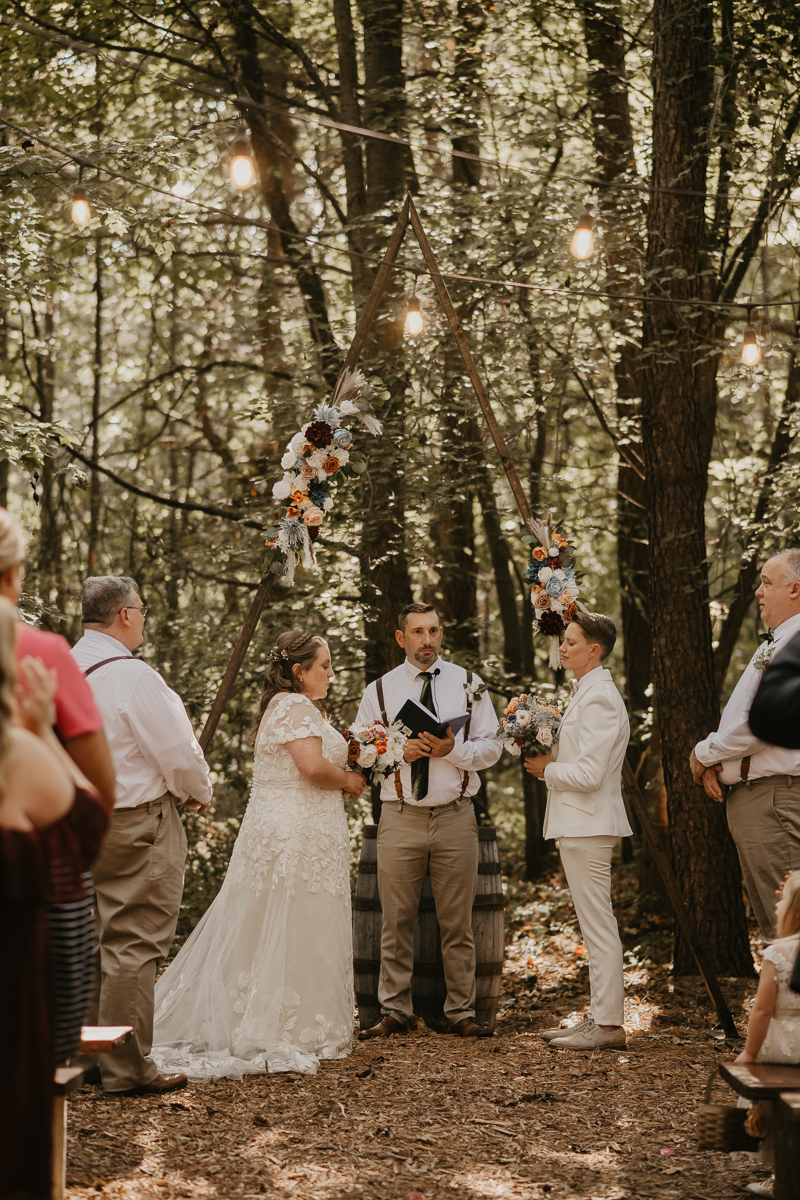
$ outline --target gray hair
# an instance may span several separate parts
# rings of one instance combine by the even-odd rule
[[[81,600],[83,624],[90,624],[110,625],[121,608],[127,607],[138,594],[138,585],[133,578],[124,576],[89,577],[84,584]]]
[[[795,549],[791,548],[786,550],[777,552],[776,557],[780,557],[784,564],[786,571],[786,582],[790,584],[793,583],[800,583],[800,549]]]

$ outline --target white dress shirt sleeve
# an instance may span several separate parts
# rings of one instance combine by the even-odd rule
[[[366,689],[363,695],[353,725],[369,724],[382,719],[380,708],[378,701],[376,683],[372,682]]]
[[[749,664],[745,673],[733,693],[724,711],[719,730],[711,734],[695,746],[695,755],[703,765],[710,766],[729,760],[739,760],[763,750],[768,745],[751,734],[748,722],[749,711],[762,674]]]
[[[468,740],[457,740],[453,749],[444,759],[462,771],[471,772],[478,771],[493,765],[498,761],[502,752],[502,743],[497,736],[498,723],[495,711],[487,691],[473,700],[472,715]],[[480,683],[478,677],[473,675],[473,681]]]
[[[178,799],[184,801],[193,799],[206,806],[212,798],[208,767],[181,700],[166,684],[155,671],[147,671],[139,678],[130,698],[127,714],[131,729],[142,755],[155,771],[164,777],[169,791]]]
[[[581,746],[579,761],[573,764],[561,763],[556,761],[548,763],[544,771],[544,778],[548,787],[554,790],[577,792],[591,792],[599,790],[607,769],[610,756],[619,732],[620,724],[619,712],[613,700],[602,687],[595,687],[590,697],[586,699],[581,724]]]

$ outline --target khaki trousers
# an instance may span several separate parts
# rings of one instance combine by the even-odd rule
[[[96,989],[95,1010],[88,1019],[94,1025],[133,1025],[133,1039],[113,1053],[98,1056],[104,1089],[109,1092],[126,1091],[150,1082],[159,1074],[149,1055],[153,1044],[154,990],[158,963],[167,955],[174,937],[182,895],[187,839],[174,797],[167,793],[159,799],[132,809],[115,809],[102,850],[92,870],[96,894],[99,950],[99,985]]]
[[[377,838],[377,882],[383,913],[380,974],[378,996],[382,1009],[407,1023],[413,1016],[411,986],[415,922],[425,875],[429,870],[441,935],[441,945],[447,992],[444,1012],[451,1024],[475,1015],[475,949],[472,928],[472,907],[476,893],[479,850],[476,818],[471,801],[467,798],[439,807],[383,802]]]
[[[611,901],[611,862],[613,849],[619,838],[615,835],[561,837],[558,841],[560,855],[588,956],[591,1003],[590,1015],[598,1025],[624,1025],[624,1009],[623,950]]]
[[[800,777],[774,776],[735,785],[727,796],[726,809],[729,829],[736,844],[748,895],[762,934],[770,941],[776,938],[775,919],[776,893],[788,871],[800,869]]]

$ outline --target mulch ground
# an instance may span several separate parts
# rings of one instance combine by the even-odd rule
[[[698,1151],[695,1144],[696,1110],[709,1072],[721,1058],[733,1058],[736,1049],[725,1045],[699,977],[673,980],[666,961],[669,919],[640,913],[632,867],[617,871],[615,904],[626,948],[626,1050],[579,1053],[550,1049],[536,1031],[581,1014],[587,991],[585,956],[562,877],[554,869],[544,883],[509,885],[510,923],[502,999],[494,1039],[467,1041],[421,1028],[380,1042],[357,1043],[350,1059],[323,1064],[316,1077],[280,1075],[196,1084],[164,1098],[114,1099],[95,1087],[84,1087],[70,1103],[68,1195],[74,1200],[103,1195],[134,1197],[296,1197],[300,1200],[404,1200],[416,1190],[427,1200],[517,1197],[696,1200],[743,1195],[743,1184],[768,1174],[752,1156]],[[756,981],[727,979],[722,986],[742,1032]],[[714,1096],[732,1104],[736,1100],[718,1081]]]

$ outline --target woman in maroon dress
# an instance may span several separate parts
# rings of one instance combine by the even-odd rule
[[[39,660],[26,660],[19,669],[27,684],[26,694],[15,693],[14,612],[9,602],[0,599],[0,979],[0,1200],[49,1200],[51,1183],[51,1131],[54,1060],[48,905],[72,901],[79,891],[81,876],[98,852],[107,820],[106,807],[58,744],[52,732],[54,677]]]

